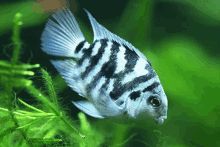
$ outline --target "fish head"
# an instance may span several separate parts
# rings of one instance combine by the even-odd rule
[[[167,97],[164,92],[162,85],[159,85],[154,91],[143,94],[140,102],[135,112],[135,118],[143,120],[143,119],[148,121],[152,120],[158,124],[163,124],[165,118],[166,120],[167,118],[168,102]]]

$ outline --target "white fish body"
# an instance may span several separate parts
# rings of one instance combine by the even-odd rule
[[[92,117],[101,118],[106,118],[123,121],[123,119],[154,119],[157,123],[162,124],[167,117],[168,102],[162,86],[156,73],[153,69],[148,59],[137,49],[131,44],[112,33],[97,22],[87,10],[85,10],[88,16],[92,26],[94,34],[94,39],[93,44],[89,44],[85,39],[72,13],[65,7],[62,11],[60,10],[52,15],[57,22],[57,23],[49,19],[41,36],[42,46],[42,50],[46,53],[50,55],[62,57],[68,57],[63,60],[50,60],[55,67],[71,88],[81,96],[87,99],[86,101],[73,101],[72,103],[79,109]],[[78,63],[77,63],[70,58],[75,58]]]

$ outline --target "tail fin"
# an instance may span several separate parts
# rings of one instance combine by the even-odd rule
[[[40,44],[42,45],[41,49],[45,52],[50,55],[64,57],[71,57],[76,58],[75,50],[80,43],[84,41],[85,43],[85,39],[73,15],[68,8],[63,8],[63,10],[60,10],[52,15],[52,17],[56,20],[54,21],[49,19],[42,34],[41,39],[42,43]],[[72,89],[80,95],[84,97],[85,97],[85,93],[83,83],[81,80],[78,70],[78,67],[76,63],[71,59],[68,59],[64,60],[50,60],[51,62]]]
[[[52,16],[57,22],[56,24],[53,20],[49,19],[42,34],[41,38],[42,44],[41,42],[42,47],[41,47],[43,51],[50,55],[65,57],[75,57],[74,54],[75,50],[77,46],[80,42],[85,41],[85,39],[77,23],[75,18],[68,8],[63,8],[63,10],[60,10],[52,15]]]

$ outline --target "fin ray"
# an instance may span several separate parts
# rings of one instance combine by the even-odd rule
[[[85,40],[85,39],[76,21],[74,16],[68,8],[63,8],[63,10],[59,10],[51,16],[58,22],[56,23],[52,20],[49,19],[42,34],[41,39],[42,43],[41,43],[43,51],[50,55],[65,57],[75,57],[74,53],[75,49],[79,43]]]

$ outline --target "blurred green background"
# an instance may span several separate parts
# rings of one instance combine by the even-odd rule
[[[216,147],[220,146],[220,97],[218,93],[220,89],[220,1],[218,0],[119,0],[104,1],[102,0],[73,0],[66,3],[75,14],[79,25],[89,42],[92,42],[93,38],[92,29],[86,14],[81,8],[85,8],[95,17],[97,21],[109,30],[133,44],[137,48],[142,51],[151,62],[153,67],[159,76],[168,98],[168,118],[163,125],[150,124],[143,122],[134,127],[129,127],[115,124],[107,120],[101,120],[92,118],[88,116],[89,121],[94,125],[106,131],[106,136],[112,140],[107,143],[112,145],[121,143],[135,133],[139,133],[122,146],[130,147],[137,146],[143,147],[152,146],[185,147]],[[39,9],[32,6],[34,2],[21,0],[0,1],[0,40],[1,44],[0,56],[0,60],[5,60],[10,59],[11,47],[11,41],[13,18],[16,12],[23,14],[22,20],[23,24],[21,32],[22,48],[21,62],[34,64],[38,63],[50,73],[54,77],[60,92],[59,96],[64,98],[63,102],[67,107],[70,115],[75,119],[79,110],[74,107],[70,101],[81,98],[76,93],[72,91],[60,77],[57,72],[40,49],[40,37],[49,14],[36,12]],[[18,96],[24,98],[27,103],[33,103],[33,99],[24,92],[20,90]],[[41,74],[36,74],[33,79],[35,85],[41,89],[43,81],[39,80]],[[153,131],[158,129],[160,133]]]

